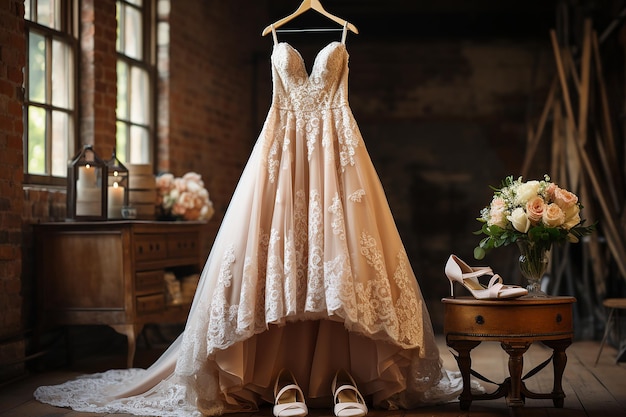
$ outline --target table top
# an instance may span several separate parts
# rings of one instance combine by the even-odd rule
[[[570,304],[576,302],[576,298],[571,296],[552,296],[535,298],[527,297],[522,297],[515,299],[487,300],[481,300],[468,296],[467,296],[453,298],[447,297],[441,300],[444,304],[459,305],[484,306],[514,306],[519,307],[537,305]]]

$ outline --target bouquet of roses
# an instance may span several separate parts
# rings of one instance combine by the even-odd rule
[[[211,218],[214,213],[214,208],[200,175],[194,172],[190,172],[181,177],[175,178],[172,174],[166,173],[159,175],[156,180],[157,194],[157,206],[162,216],[166,217],[181,218],[185,220],[207,220]]]
[[[474,233],[478,235],[483,234],[487,235],[474,250],[474,257],[481,260],[489,250],[508,245],[519,240],[524,240],[541,244],[548,247],[553,243],[566,241],[578,242],[581,237],[589,234],[595,229],[595,225],[584,226],[580,216],[581,206],[576,195],[550,181],[550,177],[546,175],[542,181],[533,180],[524,182],[521,177],[515,179],[511,176],[506,177],[499,189],[494,188],[494,195],[490,204],[481,210],[481,215],[477,220],[483,223],[482,229]]]

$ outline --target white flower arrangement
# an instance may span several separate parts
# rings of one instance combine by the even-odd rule
[[[489,250],[510,244],[520,240],[525,240],[548,246],[555,242],[562,242],[568,240],[572,242],[578,242],[580,237],[589,234],[595,229],[595,225],[583,226],[584,220],[581,220],[580,213],[582,207],[575,194],[551,182],[550,177],[546,174],[542,181],[532,180],[524,182],[521,176],[517,180],[510,176],[505,178],[500,189],[494,188],[494,195],[490,204],[481,210],[481,215],[477,220],[483,223],[482,229],[474,233],[487,235],[474,250],[475,259],[482,259]]]

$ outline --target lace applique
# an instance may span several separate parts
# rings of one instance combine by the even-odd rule
[[[282,260],[276,247],[280,240],[278,231],[271,230],[270,244],[268,252],[268,266],[266,276],[266,312],[265,310],[266,321],[271,323],[280,321],[283,316],[284,309],[283,288],[283,277]]]
[[[309,291],[307,293],[306,306],[306,310],[312,312],[325,310],[324,293],[324,270],[323,261],[324,257],[323,248],[323,214],[320,193],[316,190],[311,190],[309,200],[309,230],[308,235],[309,239],[308,268],[308,275],[307,279]]]
[[[254,331],[254,321],[257,302],[256,298],[257,292],[257,284],[259,280],[258,271],[258,263],[250,257],[246,257],[243,270],[243,277],[240,300],[237,316],[237,334],[249,333]]]
[[[397,266],[394,272],[393,279],[400,290],[400,295],[395,304],[396,306],[397,319],[399,324],[399,332],[398,337],[400,342],[410,346],[415,346],[419,341],[423,339],[423,320],[413,320],[416,314],[424,314],[422,303],[416,295],[415,280],[410,270],[410,264],[406,253],[403,248],[397,255]]]
[[[133,379],[141,377],[145,370],[135,369],[126,369],[122,370],[113,370],[79,377],[59,385],[38,387],[33,394],[35,399],[58,407],[69,407],[77,411],[107,414],[118,414],[122,413],[148,415],[157,415],[167,417],[201,417],[201,414],[189,400],[188,389],[182,382],[164,381],[157,385],[145,396],[117,399],[105,398],[104,393],[123,386]]]
[[[270,184],[275,182],[278,169],[279,165],[279,161],[277,156],[279,147],[279,141],[275,140],[270,149],[267,160],[267,166],[269,177]]]
[[[382,254],[374,238],[365,232],[360,237],[361,253],[376,273],[374,278],[368,280],[364,283],[360,282],[356,285],[358,304],[362,320],[371,332],[385,331],[403,347],[412,347],[419,346],[421,332],[420,325],[414,322],[420,321],[412,319],[416,311],[422,312],[416,309],[419,304],[414,289],[409,291],[410,285],[406,255],[403,250],[397,255],[398,263],[393,276],[393,283],[398,287],[400,296],[397,300],[393,300],[391,288]]]
[[[266,320],[265,316],[266,306],[266,279],[260,279],[254,284],[257,285],[256,292],[257,296],[255,320],[255,331],[259,331],[266,328]],[[258,277],[266,277],[267,273],[267,267],[269,255],[270,235],[260,228],[259,233],[259,244],[257,256],[258,258]]]
[[[329,207],[328,211],[334,215],[334,216],[331,222],[331,226],[334,234],[338,236],[341,240],[345,240],[345,230],[342,205],[338,194],[335,194],[332,205]]]
[[[225,348],[232,344],[233,334],[227,330],[236,329],[237,306],[231,306],[226,295],[226,291],[231,285],[233,276],[232,273],[232,267],[236,259],[235,255],[234,246],[231,246],[224,252],[215,290],[213,296],[211,304],[208,333],[208,348],[209,354],[218,348]]]
[[[354,323],[358,321],[358,313],[355,290],[349,256],[348,257],[347,247],[344,253],[329,261],[324,263],[324,271],[326,282],[326,300],[329,312],[337,314],[344,317],[350,323]]]
[[[295,246],[293,229],[287,233],[285,238],[284,255],[284,285],[286,297],[285,303],[286,307],[285,313],[287,316],[294,315],[298,312],[298,296],[306,291],[306,283],[298,279],[297,270],[296,250]]]
[[[307,208],[305,192],[302,190],[297,190],[295,194],[294,209],[294,241],[296,265],[296,277],[300,291],[298,293],[297,303],[299,312],[304,310],[306,302],[307,273],[308,265],[308,223]]]
[[[362,197],[366,194],[364,189],[359,189],[354,192],[348,197],[349,201],[354,202],[359,202],[359,204],[362,200]]]
[[[340,161],[342,169],[343,171],[347,165],[354,166],[355,162],[356,149],[359,145],[360,141],[356,123],[351,114],[342,114],[342,117],[337,117],[335,120],[338,137]]]

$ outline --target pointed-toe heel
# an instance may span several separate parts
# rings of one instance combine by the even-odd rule
[[[479,299],[506,299],[517,298],[528,294],[528,291],[524,288],[512,285],[504,285],[502,279],[498,274],[494,274],[491,268],[487,266],[475,267],[470,266],[455,255],[450,255],[445,267],[445,273],[450,283],[451,291],[451,296],[454,296],[454,284],[459,283],[469,291],[474,298]],[[487,275],[492,276],[487,287],[480,283],[478,278]]]

